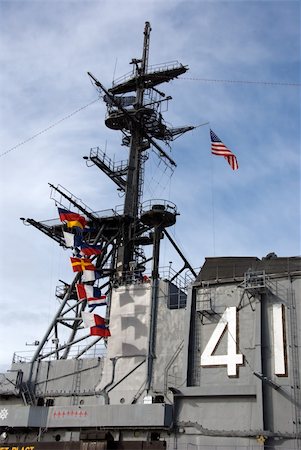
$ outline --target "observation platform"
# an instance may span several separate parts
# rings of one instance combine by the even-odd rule
[[[180,214],[177,211],[176,205],[169,201],[165,200],[159,200],[155,199],[144,202],[141,207],[141,214],[140,218],[142,223],[148,226],[162,226],[162,228],[166,228],[171,226],[175,224],[176,220],[176,216]]]
[[[126,112],[119,109],[111,109],[108,115],[105,120],[105,125],[109,128],[115,130],[122,130],[124,129],[130,131],[133,121],[140,124],[151,136],[161,140],[166,139],[171,139],[172,135],[169,129],[163,122],[161,114],[152,108],[143,107],[137,110],[135,109],[127,109]]]
[[[151,88],[155,86],[164,82],[168,82],[175,78],[184,73],[188,70],[188,67],[183,65],[176,61],[162,65],[156,65],[148,67],[147,73],[142,76],[136,76],[131,72],[114,81],[112,88],[109,89],[109,92],[113,94],[121,94],[136,91],[137,83],[142,84],[145,89]]]

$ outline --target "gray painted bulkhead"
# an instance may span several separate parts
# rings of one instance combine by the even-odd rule
[[[208,264],[203,277],[196,282],[188,301],[191,305],[191,318],[186,320],[190,327],[190,340],[186,348],[186,362],[188,386],[176,393],[175,398],[178,425],[186,432],[180,438],[184,446],[195,439],[199,445],[225,446],[236,446],[256,445],[257,440],[265,440],[265,448],[301,448],[300,357],[300,332],[301,302],[300,258],[292,258],[293,268],[291,272],[283,269],[285,257],[272,262],[276,268],[266,267],[267,274],[263,288],[250,290],[249,297],[244,289],[242,273],[237,272],[233,276],[226,267],[227,276],[223,275],[221,258],[216,258],[215,265],[219,264],[220,278],[216,276],[217,270]],[[221,365],[201,366],[201,356],[224,311],[229,306],[237,307],[236,337],[237,345],[237,352],[244,355],[243,365],[238,365],[236,377],[227,376],[227,367]],[[280,376],[275,375],[275,355],[279,351],[274,342],[273,304],[283,304],[283,320],[286,373]],[[226,329],[214,350],[213,355],[222,355],[227,353],[227,329]],[[203,311],[197,301],[197,295],[202,292],[205,300],[211,299],[210,307],[204,303]],[[263,270],[264,262],[259,263],[257,258],[255,270]]]
[[[184,325],[185,309],[168,309],[169,282],[161,280],[159,284],[158,297],[158,305],[156,323],[155,352],[153,366],[153,374],[151,390],[147,393],[147,357],[149,334],[151,319],[151,283],[146,283],[119,287],[113,291],[111,307],[111,333],[116,337],[108,342],[107,355],[104,365],[103,378],[98,386],[99,390],[105,389],[108,393],[108,401],[112,404],[120,404],[143,403],[144,396],[162,396],[172,401],[172,396],[168,390],[169,383],[176,387],[183,384],[185,380],[182,368],[182,353],[184,337]]]
[[[0,427],[33,427],[46,429],[40,440],[53,440],[56,433],[60,434],[62,440],[79,439],[80,429],[99,427],[110,430],[114,438],[132,441],[150,439],[150,429],[156,430],[160,440],[164,440],[168,449],[250,449],[264,448],[283,449],[297,449],[301,447],[300,434],[300,363],[301,271],[274,270],[268,276],[265,287],[248,294],[243,287],[245,264],[241,273],[224,278],[219,267],[219,279],[211,275],[204,265],[203,276],[189,290],[186,309],[169,310],[167,306],[168,283],[162,281],[160,287],[152,396],[162,394],[165,403],[142,404],[147,393],[143,391],[146,375],[145,352],[148,333],[148,320],[136,313],[149,310],[149,286],[131,287],[115,292],[116,318],[124,314],[127,319],[119,322],[120,328],[115,330],[112,336],[119,331],[118,340],[108,345],[108,356],[104,359],[83,359],[81,365],[75,360],[40,362],[36,377],[36,394],[45,399],[54,398],[54,407],[25,406],[16,389],[0,377],[0,412],[7,409],[7,418],[0,420]],[[201,366],[201,357],[225,310],[230,307],[236,307],[236,352],[243,355],[243,363],[237,365],[237,376],[229,376],[227,365]],[[275,375],[275,353],[273,321],[273,304],[283,304],[283,319],[286,372],[283,376]],[[225,326],[212,355],[226,355],[230,331]],[[15,363],[13,369],[22,369],[25,382],[29,372],[29,364]],[[200,292],[206,300],[211,299],[211,308],[200,308]],[[106,387],[112,380],[112,361],[125,362],[115,371],[113,383]],[[14,381],[14,372],[8,372],[7,377]],[[132,321],[137,319],[141,321],[137,329]],[[109,397],[100,393],[105,387]],[[40,432],[31,433],[31,439]]]
[[[110,405],[94,406],[82,405],[78,407],[67,406],[57,407],[21,406],[6,406],[7,416],[1,422],[1,426],[16,426],[21,428],[44,427],[42,428],[56,429],[92,427],[123,428],[133,427],[138,429],[141,428],[169,428],[172,420],[172,406],[163,404],[152,404],[147,407],[144,405]]]

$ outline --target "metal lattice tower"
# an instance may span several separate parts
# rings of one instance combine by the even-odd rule
[[[142,277],[145,267],[144,245],[153,247],[152,257],[153,298],[156,302],[156,281],[159,276],[159,263],[160,241],[165,235],[185,262],[180,272],[187,268],[196,275],[186,259],[165,229],[175,223],[177,212],[176,207],[171,201],[151,200],[142,205],[144,166],[147,159],[147,149],[152,148],[170,167],[177,166],[173,160],[157,142],[159,140],[166,144],[195,127],[192,126],[170,128],[165,124],[160,109],[161,102],[171,100],[155,87],[162,83],[167,82],[186,72],[188,68],[177,62],[156,66],[148,66],[151,25],[146,21],[144,31],[143,49],[141,59],[131,59],[132,72],[115,81],[110,89],[106,89],[89,71],[88,74],[93,80],[107,107],[105,123],[107,127],[122,133],[122,145],[128,147],[128,160],[116,163],[98,147],[92,148],[89,156],[85,157],[88,166],[96,166],[110,178],[125,195],[123,208],[118,207],[114,209],[102,211],[94,211],[74,195],[61,186],[51,186],[51,198],[55,201],[56,205],[82,214],[86,219],[88,228],[84,238],[87,243],[100,245],[102,249],[101,255],[92,258],[99,276],[97,284],[107,296],[108,300],[106,315],[108,322],[110,317],[110,300],[111,290],[114,286],[132,282],[134,277]],[[81,313],[87,309],[87,301],[78,301],[76,294],[76,284],[82,281],[79,272],[71,283],[64,282],[58,287],[56,295],[60,302],[58,310],[37,348],[32,360],[32,364],[43,359],[64,359],[71,355],[78,359],[101,339],[82,334],[82,326]],[[66,247],[64,232],[69,230],[57,219],[42,222],[23,218],[24,223],[32,225],[54,240],[62,247]],[[74,352],[74,346],[83,342],[83,348]],[[53,344],[50,350],[45,349],[49,342]],[[65,336],[62,342],[61,333],[62,328]]]

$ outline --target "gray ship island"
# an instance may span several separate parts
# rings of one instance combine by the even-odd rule
[[[184,74],[189,69],[178,62],[155,66],[148,66],[150,24],[145,22],[142,58],[131,60],[132,72],[115,81],[109,90],[93,75],[88,73],[107,106],[106,127],[122,133],[122,145],[128,149],[128,159],[117,163],[99,148],[92,148],[86,162],[104,172],[124,195],[124,205],[113,210],[94,211],[61,186],[51,186],[51,196],[58,206],[59,218],[42,222],[31,219],[24,220],[69,250],[74,276],[73,283],[61,282],[56,291],[59,307],[43,338],[36,342],[36,350],[30,359],[15,353],[10,371],[0,375],[0,450],[38,450],[173,449],[184,450],[213,449],[301,449],[300,379],[301,257],[279,257],[272,253],[261,259],[254,257],[208,257],[198,274],[191,266],[168,231],[178,216],[176,205],[165,199],[143,199],[144,167],[150,147],[170,168],[176,164],[162,147],[195,127],[189,126],[169,128],[163,119],[162,111],[170,99],[157,87]],[[160,244],[163,239],[170,242],[184,263],[179,272],[160,268]]]

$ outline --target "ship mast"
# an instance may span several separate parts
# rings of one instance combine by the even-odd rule
[[[165,229],[174,224],[178,213],[175,204],[166,200],[154,200],[142,201],[144,170],[144,164],[148,157],[147,150],[151,148],[163,162],[171,168],[177,165],[157,141],[167,144],[195,127],[191,126],[171,128],[166,125],[161,114],[161,104],[167,105],[170,98],[156,88],[160,83],[168,82],[186,72],[188,68],[177,62],[150,67],[148,66],[151,25],[145,22],[142,59],[131,59],[132,72],[114,81],[111,89],[106,89],[96,77],[88,72],[106,104],[107,112],[105,123],[108,128],[123,133],[122,144],[129,149],[128,159],[117,163],[98,147],[91,149],[90,155],[84,157],[88,166],[96,166],[110,178],[124,194],[123,211],[112,209],[110,214],[106,211],[94,211],[64,187],[51,185],[51,197],[59,207],[75,211],[84,216],[88,226],[85,238],[87,244],[100,246],[102,250],[100,255],[92,258],[98,276],[96,284],[108,298],[106,321],[110,321],[110,300],[113,289],[124,284],[130,284],[142,279],[146,269],[146,263],[151,260],[152,296],[152,305],[148,359],[148,386],[151,386],[152,365],[155,352],[156,311],[159,268],[160,240],[166,236],[176,250],[183,262],[183,267],[173,275],[172,281],[187,268],[196,277],[196,273]],[[78,349],[73,357],[79,358],[101,339],[97,338],[91,343],[90,335],[83,335],[82,314],[87,308],[87,301],[82,301],[77,297],[76,287],[78,283],[83,283],[82,274],[77,273],[72,283],[63,282],[57,289],[56,296],[60,303],[59,308],[37,348],[32,360],[31,374],[35,363],[47,358],[65,359],[72,354],[71,350],[77,348],[73,344],[84,343],[83,349]],[[32,225],[51,238],[62,247],[69,248],[65,240],[66,225],[57,220],[40,222],[33,219],[22,219],[24,223]],[[145,246],[152,247],[152,257],[147,259],[144,253]],[[49,343],[55,344],[49,349]]]
[[[135,225],[137,221],[139,209],[139,203],[142,194],[141,187],[143,182],[142,177],[141,167],[143,163],[142,154],[150,145],[145,141],[142,131],[141,123],[132,120],[130,130],[131,135],[126,188],[124,207],[124,215],[129,218],[129,226],[124,226],[123,233],[122,242],[119,248],[117,265],[122,266],[124,271],[129,271],[129,262],[134,260],[134,253]],[[144,31],[144,37],[142,59],[140,60],[133,59],[131,63],[135,65],[135,77],[137,81],[136,100],[133,109],[137,112],[143,108],[144,104],[144,77],[147,71],[148,63],[150,35],[151,30],[150,23],[146,21]]]

